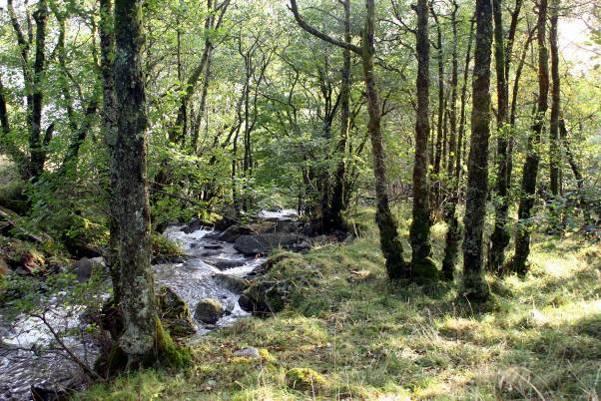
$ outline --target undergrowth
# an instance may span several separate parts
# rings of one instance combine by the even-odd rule
[[[598,400],[601,389],[601,248],[576,237],[537,237],[531,256],[532,269],[525,279],[512,276],[502,278],[486,277],[494,296],[487,308],[478,308],[458,298],[457,283],[430,287],[403,284],[395,286],[387,283],[383,260],[373,231],[364,229],[363,236],[350,243],[322,246],[306,254],[280,258],[270,275],[292,275],[298,283],[286,311],[265,319],[247,318],[203,338],[192,346],[194,362],[191,368],[177,374],[160,371],[145,371],[123,376],[110,384],[98,385],[75,396],[75,400],[255,401],[322,400],[370,400],[391,401],[414,400]],[[435,226],[432,231],[435,256],[440,255],[444,241],[444,227]],[[237,358],[233,352],[245,347],[255,347],[261,350],[259,359]],[[296,385],[300,377],[305,385]]]

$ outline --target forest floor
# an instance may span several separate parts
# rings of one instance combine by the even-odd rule
[[[434,288],[405,285],[393,286],[387,282],[374,228],[350,243],[327,245],[303,255],[290,254],[272,269],[294,277],[297,289],[285,311],[269,318],[248,318],[237,322],[233,327],[216,331],[202,339],[192,347],[194,364],[182,372],[146,371],[122,377],[109,385],[98,385],[76,396],[75,400],[178,400],[261,400],[265,401],[312,400],[368,400],[391,401],[420,400],[598,400],[601,393],[601,247],[576,236],[556,237],[537,237],[533,247],[531,272],[524,280],[514,276],[498,279],[488,276],[493,295],[491,303],[478,308],[460,300],[457,284],[442,284]],[[432,232],[436,256],[440,261],[444,240],[444,225],[435,225]],[[246,347],[258,348],[260,357],[250,358],[235,356],[234,352]]]

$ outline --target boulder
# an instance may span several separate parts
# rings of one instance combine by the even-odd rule
[[[247,289],[250,285],[250,281],[246,279],[239,277],[231,275],[221,274],[215,274],[213,277],[216,282],[225,288],[235,293],[240,293]]]
[[[258,234],[251,227],[244,225],[233,225],[224,230],[216,239],[227,242],[235,242],[240,236]]]
[[[85,282],[89,280],[93,273],[94,269],[103,268],[104,264],[103,258],[90,258],[84,257],[77,261],[74,265],[73,270],[79,282]]]
[[[239,299],[239,306],[245,311],[260,316],[279,312],[283,310],[286,304],[287,300],[288,291],[285,283],[281,282],[267,281],[262,281],[254,283],[242,293]]]
[[[11,273],[11,270],[8,265],[6,261],[2,258],[0,258],[0,278],[3,277],[4,277]]]
[[[175,337],[183,337],[191,335],[196,332],[196,326],[193,321],[190,311],[186,303],[171,289],[167,287],[161,287],[158,292],[157,296],[158,304],[161,316],[161,319],[169,330],[171,335]]]
[[[193,218],[182,231],[187,234],[197,231],[204,228],[210,227],[212,224],[208,222],[204,221],[201,220],[197,218]]]
[[[40,384],[36,385],[31,385],[31,396],[34,401],[67,401],[70,397],[70,391],[67,389],[58,389],[53,387],[49,385],[47,386],[44,384]]]
[[[290,250],[297,250],[294,248],[306,249],[311,246],[305,241],[305,237],[296,234],[276,233],[270,234],[248,235],[241,235],[234,243],[234,248],[245,255],[250,256],[260,254],[267,254],[272,250],[278,248],[282,248]]]
[[[207,324],[214,324],[225,314],[225,310],[221,302],[215,299],[211,298],[203,298],[197,305],[195,310],[194,317],[197,320]]]
[[[221,270],[224,270],[241,266],[246,262],[244,260],[236,259],[233,260],[229,259],[215,258],[213,258],[206,261]]]

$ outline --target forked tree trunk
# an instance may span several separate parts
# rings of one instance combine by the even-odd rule
[[[511,264],[511,269],[521,275],[527,274],[527,261],[530,251],[530,244],[531,212],[535,199],[536,185],[539,163],[539,148],[548,105],[549,78],[548,61],[548,55],[546,43],[547,0],[540,0],[538,10],[537,34],[538,48],[538,75],[539,91],[535,119],[528,142],[526,159],[523,171],[521,190],[521,195],[518,212],[519,221],[516,234],[515,249],[515,254]]]
[[[475,62],[473,74],[473,82],[472,133],[468,164],[468,175],[466,209],[464,220],[465,232],[463,245],[464,261],[464,275],[463,280],[464,294],[468,299],[479,301],[487,299],[489,294],[488,288],[482,274],[482,267],[483,261],[482,248],[483,230],[486,211],[486,201],[488,189],[488,154],[490,130],[490,114],[491,96],[490,91],[492,28],[492,3],[488,0],[476,0],[476,20],[477,25],[475,51]]]

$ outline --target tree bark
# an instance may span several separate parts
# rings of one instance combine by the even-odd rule
[[[33,16],[36,24],[36,43],[34,64],[32,82],[32,103],[31,112],[28,117],[30,129],[29,147],[30,149],[30,161],[29,176],[36,180],[43,172],[46,157],[46,153],[41,135],[41,121],[44,96],[42,88],[46,61],[45,54],[46,28],[48,16],[48,8],[46,0],[40,0]]]
[[[428,19],[429,13],[428,0],[419,0],[416,7],[417,19],[416,42],[416,49],[418,68],[416,83],[417,101],[415,135],[415,158],[413,172],[413,200],[412,223],[410,229],[410,237],[412,249],[412,276],[424,276],[435,271],[435,267],[430,258],[431,254],[430,235],[430,215],[428,173],[428,138],[430,130],[429,121],[429,71],[430,47],[428,30]]]
[[[497,172],[496,192],[498,199],[495,199],[495,227],[491,239],[488,262],[488,269],[498,274],[501,273],[504,262],[505,249],[509,243],[510,235],[507,224],[509,205],[509,192],[510,182],[508,178],[508,166],[510,155],[508,151],[508,141],[510,134],[510,130],[507,124],[508,100],[508,90],[506,69],[510,59],[505,54],[504,35],[502,14],[503,0],[493,0],[495,52],[495,60],[497,84]]]
[[[439,208],[441,202],[440,195],[442,184],[441,170],[442,158],[443,137],[444,133],[443,129],[444,109],[444,57],[441,25],[438,16],[435,12],[432,6],[430,10],[436,24],[436,47],[437,51],[438,85],[438,102],[436,132],[435,151],[434,155],[433,174],[434,179],[433,186],[433,204],[430,206],[435,209]]]
[[[482,265],[483,261],[482,248],[483,230],[486,211],[486,201],[488,189],[488,154],[490,130],[490,108],[491,104],[490,83],[491,46],[492,42],[492,3],[487,0],[476,0],[476,26],[475,61],[472,86],[473,92],[473,104],[471,120],[472,126],[472,133],[468,164],[468,177],[466,207],[464,220],[465,232],[463,245],[464,261],[464,275],[463,280],[464,296],[471,300],[479,301],[487,299],[489,294],[488,288],[482,274]]]
[[[100,18],[99,30],[101,53],[100,66],[102,81],[103,98],[102,111],[102,122],[103,136],[109,156],[109,176],[108,191],[109,205],[116,204],[115,191],[117,187],[117,178],[116,173],[117,169],[115,157],[116,153],[115,149],[117,138],[117,129],[116,102],[114,88],[113,66],[114,52],[113,17],[112,0],[100,0],[99,4]],[[119,239],[119,227],[115,213],[109,213],[108,217],[110,234],[107,259],[110,270],[113,287],[113,299],[115,304],[119,304],[121,296],[120,285],[120,272],[117,248]]]
[[[389,203],[387,173],[385,162],[385,154],[381,129],[381,109],[374,70],[374,55],[375,7],[374,0],[366,0],[367,13],[365,22],[362,53],[362,60],[369,113],[368,130],[372,146],[375,184],[377,203],[376,221],[380,232],[380,245],[385,258],[388,275],[390,279],[399,279],[408,275],[409,269],[403,258],[403,251],[398,232],[397,223],[390,209]]]
[[[539,91],[535,119],[528,142],[526,159],[523,171],[521,190],[521,195],[518,212],[519,221],[516,234],[515,253],[511,265],[512,270],[520,275],[524,275],[528,272],[527,261],[530,251],[531,210],[534,205],[539,161],[539,148],[548,105],[549,78],[548,61],[548,54],[546,41],[547,0],[540,0],[538,8],[537,36],[538,48],[538,75]]]
[[[456,159],[460,158],[461,145],[457,138],[457,104],[458,70],[458,62],[457,45],[458,41],[457,22],[457,15],[459,7],[456,1],[454,1],[451,17],[453,36],[452,59],[450,113],[449,114],[450,120],[449,161],[447,167],[447,175],[451,184],[449,189],[450,195],[448,202],[445,208],[445,218],[448,227],[445,242],[445,253],[442,268],[444,278],[449,281],[453,280],[455,265],[459,248],[460,234],[461,234],[456,213],[456,207],[458,199],[458,175],[455,174],[456,164]]]
[[[115,35],[114,80],[117,109],[117,130],[115,138],[115,144],[112,148],[113,172],[116,182],[112,208],[118,227],[118,254],[120,270],[119,284],[120,300],[119,304],[124,320],[124,330],[119,339],[119,345],[127,357],[127,368],[133,368],[150,365],[156,361],[165,345],[165,337],[156,309],[153,278],[150,263],[150,213],[147,186],[146,151],[146,139],[148,123],[146,112],[146,100],[141,58],[141,47],[143,43],[142,24],[142,0],[116,0],[115,5],[114,31]]]
[[[550,120],[549,164],[550,172],[550,189],[553,196],[559,195],[560,179],[560,169],[561,155],[559,147],[559,142],[560,136],[559,132],[560,106],[560,84],[559,61],[558,34],[558,25],[560,0],[551,0],[550,14],[550,29],[549,33],[551,60],[551,69],[552,83],[551,94],[552,98]]]
[[[345,159],[346,147],[350,126],[350,106],[351,76],[351,51],[347,48],[342,49],[343,55],[343,65],[341,73],[340,98],[340,135],[335,150],[335,156],[338,160],[334,178],[334,186],[332,192],[332,197],[327,219],[329,227],[333,230],[345,230],[345,224],[342,214],[346,208],[345,200],[346,198],[345,190],[349,189],[346,185],[346,168]],[[352,43],[351,30],[351,0],[342,0],[341,2],[344,8],[344,42],[350,45]]]

